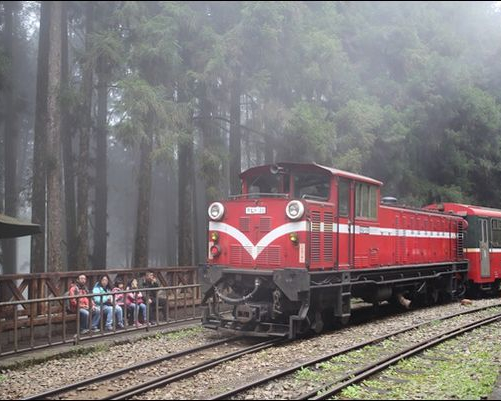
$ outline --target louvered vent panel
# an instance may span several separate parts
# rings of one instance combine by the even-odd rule
[[[245,248],[240,245],[231,245],[230,252],[230,263],[233,265],[251,265],[253,264],[253,260],[249,253]],[[250,247],[249,246],[249,251],[251,251]]]
[[[268,246],[261,251],[257,260],[257,264],[278,266],[281,265],[281,246]]]
[[[321,240],[320,236],[321,218],[320,212],[312,211],[311,218],[311,262],[319,262],[321,257],[320,252],[321,244]]]
[[[464,255],[463,254],[464,239],[463,228],[463,224],[461,221],[457,223],[457,231],[456,250],[456,254],[458,258],[459,259],[463,259]]]
[[[324,215],[324,261],[333,261],[333,213],[325,212]]]
[[[403,264],[407,263],[407,242],[405,237],[403,233],[406,230],[401,230],[401,237],[398,238],[399,253],[400,257],[400,262]]]
[[[239,245],[231,245],[230,252],[230,263],[233,265],[241,265],[242,261],[242,254],[243,248]]]
[[[378,265],[379,261],[379,250],[375,248],[373,248],[372,250],[371,248],[369,255],[370,261],[370,265],[373,266]]]
[[[260,232],[267,232],[271,231],[271,218],[267,217],[261,217],[260,220],[259,228]]]
[[[355,256],[355,267],[367,267],[369,262],[369,258],[366,256]]]
[[[251,256],[252,248],[253,247],[245,247],[245,249],[242,249],[242,264],[245,265],[252,265],[254,262]]]
[[[242,217],[239,219],[240,227],[240,231],[245,232],[249,232],[250,228],[250,218],[248,217]]]

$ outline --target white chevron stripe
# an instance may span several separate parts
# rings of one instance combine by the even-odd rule
[[[276,228],[267,234],[254,246],[252,242],[238,229],[225,223],[215,222],[209,222],[209,231],[217,231],[225,233],[236,239],[247,251],[254,260],[256,260],[260,253],[269,245],[274,241],[284,235],[294,232],[303,232],[308,230],[308,223],[304,220],[299,222],[287,223]]]

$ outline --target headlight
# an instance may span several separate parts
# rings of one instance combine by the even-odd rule
[[[289,202],[287,206],[286,207],[286,213],[288,218],[292,220],[297,220],[301,218],[303,216],[304,212],[304,206],[300,201],[294,200],[290,202]]]
[[[225,210],[223,205],[219,202],[215,202],[210,205],[210,206],[208,210],[208,214],[211,219],[216,221],[221,219],[223,217],[224,213]]]

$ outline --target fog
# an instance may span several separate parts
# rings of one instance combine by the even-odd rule
[[[501,189],[494,184],[501,181],[501,2],[125,2],[74,2],[30,2],[1,2],[0,13],[0,212],[28,221],[42,221],[46,245],[34,244],[43,256],[31,260],[30,237],[18,239],[16,248],[3,245],[0,261],[3,273],[159,266],[195,265],[206,260],[207,204],[239,191],[238,174],[255,165],[285,161],[314,162],[370,176],[384,182],[383,195],[395,196],[408,205],[418,206],[435,201],[453,201],[500,207]],[[52,155],[34,149],[50,137],[56,140]],[[42,31],[48,22],[62,31],[55,39]],[[106,259],[96,254],[95,242],[106,241]],[[87,232],[81,223],[66,223],[67,215],[88,222]],[[35,166],[37,154],[47,163],[42,169]],[[44,83],[59,87],[57,94],[44,89]],[[48,221],[34,209],[51,211]],[[96,223],[104,212],[107,217],[104,228]],[[75,196],[74,204],[64,205],[69,193]],[[106,188],[107,201],[103,202],[102,187]],[[58,182],[57,188],[42,183]],[[68,171],[75,182],[64,177]]]

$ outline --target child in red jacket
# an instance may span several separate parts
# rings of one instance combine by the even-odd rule
[[[141,326],[146,320],[146,304],[141,291],[138,291],[138,280],[134,278],[130,282],[126,290],[131,291],[126,294],[126,302],[128,310],[132,312],[134,317],[134,324],[137,326]],[[141,319],[138,317],[141,316]]]

